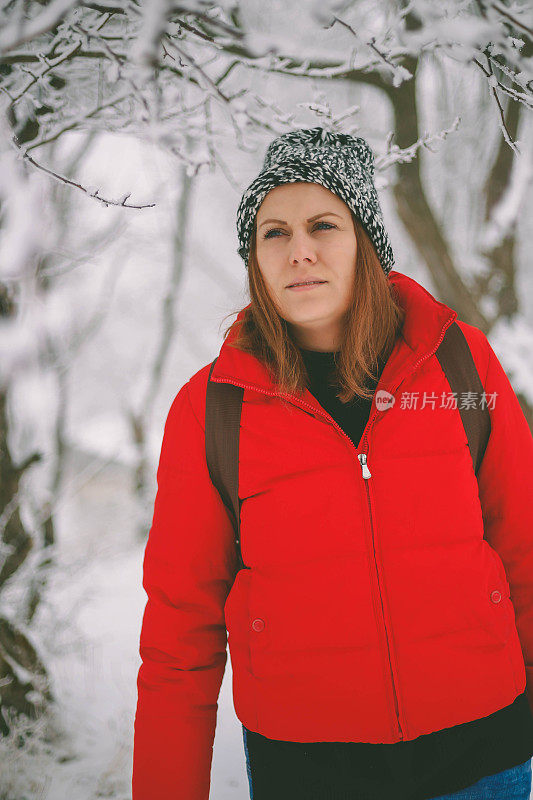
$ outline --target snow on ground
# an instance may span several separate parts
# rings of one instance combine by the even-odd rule
[[[49,630],[44,638],[52,647],[47,660],[57,701],[57,718],[64,736],[46,751],[43,745],[34,753],[23,751],[0,754],[3,764],[1,774],[2,800],[93,800],[98,797],[125,800],[131,797],[131,775],[134,713],[136,700],[136,678],[139,665],[138,639],[146,595],[141,588],[143,544],[128,552],[96,555],[91,559],[85,558],[61,565],[52,582],[50,605],[46,611],[50,621],[55,613],[56,627]],[[213,760],[211,798],[215,800],[247,800],[248,793],[241,728],[233,709],[231,694],[231,665],[229,659],[221,691]]]

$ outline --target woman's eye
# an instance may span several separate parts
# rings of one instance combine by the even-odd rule
[[[274,237],[270,235],[280,231],[282,229],[270,229],[264,234],[263,238],[266,239],[273,238],[277,238],[279,237]],[[316,223],[315,228],[319,225],[325,225],[327,226],[326,230],[332,228],[337,227],[334,225],[323,221],[319,221],[321,222]]]

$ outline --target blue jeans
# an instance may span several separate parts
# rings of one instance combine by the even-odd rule
[[[470,786],[452,794],[442,795],[431,800],[530,800],[532,776],[531,758],[524,763],[492,775],[486,776]]]
[[[244,725],[242,725],[244,746],[246,761],[246,765],[247,773],[249,788],[250,800],[253,800],[253,792],[252,781],[250,760],[247,743],[247,738],[246,736],[247,730]]]
[[[483,778],[468,787],[454,793],[431,798],[431,800],[530,800],[532,781],[532,771],[531,758],[522,764]],[[253,799],[252,773],[247,743],[246,730],[243,724],[243,737],[250,798]]]

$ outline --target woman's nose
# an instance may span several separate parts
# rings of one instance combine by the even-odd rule
[[[316,261],[316,245],[313,241],[311,236],[306,233],[299,233],[297,232],[292,235],[290,242],[289,252],[290,262],[306,260]]]

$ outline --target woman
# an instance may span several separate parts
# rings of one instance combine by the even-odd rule
[[[132,800],[208,800],[218,695],[226,663],[227,632],[232,663],[234,706],[242,726],[250,795],[255,800],[426,798],[529,799],[533,740],[533,512],[528,497],[533,469],[533,440],[513,388],[483,332],[457,320],[470,349],[490,413],[490,434],[479,469],[475,472],[459,410],[435,352],[457,314],[414,281],[396,270],[375,187],[373,154],[364,139],[313,128],[287,133],[270,143],[261,173],[243,195],[237,217],[239,252],[247,266],[251,301],[231,326],[214,365],[203,366],[179,391],[166,418],[153,520],[145,552],[143,585],[148,596],[141,633]],[[209,379],[244,388],[239,439],[240,540],[243,568],[239,568],[231,520],[209,476],[205,448],[206,386]]]

